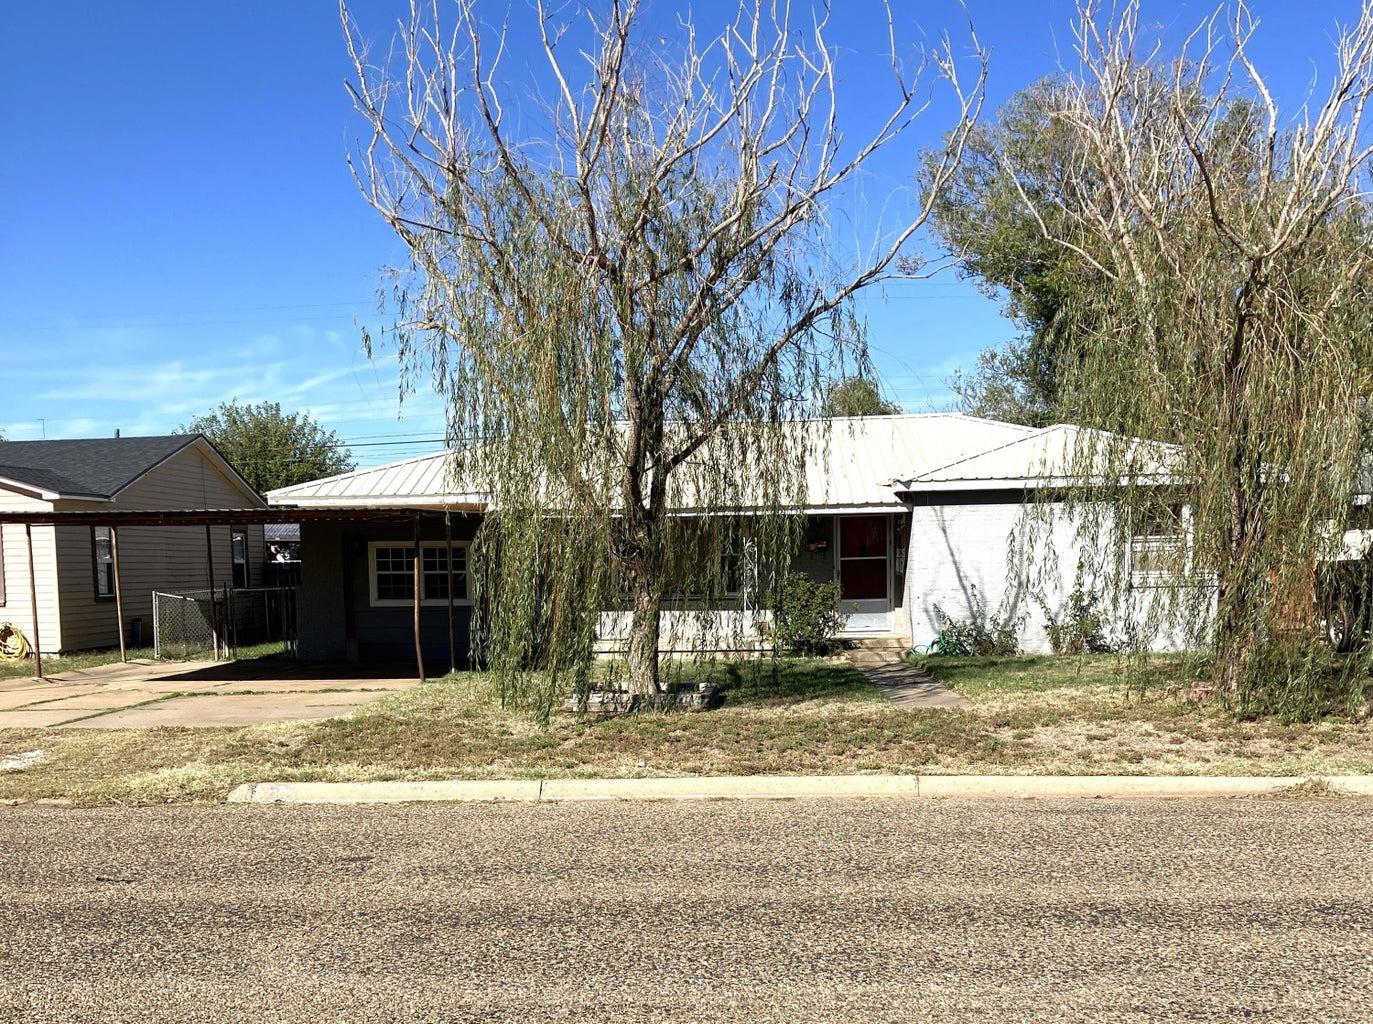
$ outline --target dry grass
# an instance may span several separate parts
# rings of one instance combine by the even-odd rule
[[[548,730],[494,705],[482,675],[459,674],[393,695],[341,719],[226,729],[137,731],[0,730],[0,757],[42,748],[49,759],[31,768],[0,774],[0,800],[65,799],[81,803],[150,803],[219,800],[236,784],[251,781],[814,773],[1201,774],[1355,774],[1373,772],[1373,731],[1367,723],[1332,721],[1315,724],[1238,721],[1218,709],[1187,704],[1165,695],[1127,695],[1115,659],[1016,658],[934,662],[932,668],[974,702],[971,709],[912,711],[893,709],[864,678],[842,661],[797,661],[721,664],[700,669],[721,681],[726,703],[705,714],[647,714],[595,722],[559,715]]]

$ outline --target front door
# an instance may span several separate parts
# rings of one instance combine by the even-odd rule
[[[841,588],[841,610],[846,616],[845,633],[890,633],[890,575],[889,570],[890,516],[882,515],[841,516],[836,518],[836,534],[837,570]]]

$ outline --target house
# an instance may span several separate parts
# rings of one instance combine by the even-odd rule
[[[816,433],[815,450],[828,453],[806,465],[806,540],[795,556],[793,570],[841,583],[847,635],[929,642],[939,631],[937,608],[957,619],[1001,611],[1016,620],[1024,650],[1048,650],[1045,609],[1061,609],[1074,585],[1072,532],[1054,526],[1048,543],[1058,546],[1059,578],[1038,578],[1033,601],[1014,562],[1017,542],[1036,496],[1060,484],[1050,464],[1079,437],[1074,427],[1038,429],[950,413],[809,421],[800,428]],[[304,522],[301,535],[302,576],[298,598],[299,653],[306,658],[380,660],[414,656],[413,564],[416,536],[421,550],[422,574],[419,629],[426,661],[446,662],[450,609],[457,652],[468,650],[470,599],[466,577],[467,549],[481,521],[482,493],[454,480],[452,453],[438,453],[275,490],[267,496],[272,505],[298,509],[403,509],[416,511],[413,532],[403,523]],[[763,642],[770,612],[741,597],[702,615],[700,609],[671,608],[663,616],[662,647],[702,646],[701,629],[711,632],[704,647],[753,646]],[[602,617],[602,638],[611,649],[623,638],[628,616],[610,609]],[[1172,543],[1171,538],[1152,536],[1146,542]]]
[[[118,646],[121,627],[126,641],[135,644],[152,642],[152,592],[197,590],[209,587],[212,567],[216,586],[253,587],[263,583],[264,541],[262,525],[223,527],[148,525],[118,527],[117,538],[109,525],[34,525],[30,529],[39,639],[42,654]],[[0,442],[0,512],[150,512],[167,510],[264,508],[264,502],[204,437],[195,435]],[[25,526],[12,522],[0,526],[0,621],[8,621],[32,640],[34,616],[30,600],[29,545]],[[116,621],[115,592],[116,540],[122,621]]]

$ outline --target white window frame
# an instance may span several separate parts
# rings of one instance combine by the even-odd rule
[[[1182,505],[1178,519],[1182,530],[1175,534],[1137,534],[1132,531],[1126,540],[1126,555],[1130,584],[1143,587],[1180,583],[1190,578],[1193,571],[1193,531],[1190,505]],[[1175,550],[1181,546],[1183,553],[1183,565],[1180,573],[1164,570],[1136,569],[1137,551],[1150,549],[1163,550]]]
[[[230,569],[231,581],[236,589],[248,589],[252,586],[250,560],[250,553],[251,549],[247,530],[233,529],[230,533]],[[240,561],[235,550],[235,542],[240,536],[243,540],[243,557]],[[243,567],[243,582],[240,587],[238,580],[238,565]]]
[[[377,551],[381,548],[398,548],[407,549],[415,547],[413,539],[369,541],[367,569],[368,575],[369,603],[370,607],[413,607],[413,598],[383,599],[378,596]],[[471,577],[470,572],[469,542],[455,540],[452,545],[455,557],[460,550],[463,558],[466,596],[455,596],[452,603],[455,607],[470,606]],[[421,607],[448,607],[448,597],[421,597]],[[424,550],[446,551],[447,543],[443,541],[434,542],[421,540],[420,545],[422,559]],[[424,573],[421,571],[421,586],[424,586]],[[413,579],[413,560],[409,571]],[[453,571],[450,565],[450,580]]]
[[[91,526],[91,552],[93,575],[94,599],[103,602],[115,600],[117,585],[115,574],[113,550],[114,540],[113,528],[108,526]],[[99,556],[98,535],[103,532],[107,544],[109,553],[107,558],[103,559]],[[109,585],[108,591],[102,589],[102,569],[108,569]]]

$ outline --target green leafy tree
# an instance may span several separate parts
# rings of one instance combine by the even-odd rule
[[[877,382],[864,377],[852,377],[836,381],[828,387],[823,406],[823,414],[828,417],[856,417],[898,415],[902,412],[901,406],[883,399]]]
[[[277,402],[243,403],[230,401],[182,426],[182,433],[203,433],[242,477],[259,493],[349,471],[356,467],[351,455],[334,431],[325,429],[307,413],[285,413]]]
[[[1067,329],[1074,300],[1100,285],[1100,274],[1073,251],[1047,235],[1041,216],[1061,235],[1076,230],[1061,207],[1081,142],[1055,115],[1062,102],[1064,79],[1046,78],[1009,99],[990,123],[977,126],[970,136],[965,156],[950,183],[933,202],[932,229],[958,261],[959,271],[990,296],[1004,301],[1004,313],[1022,329],[1022,336],[982,353],[974,369],[957,374],[948,382],[965,413],[1035,426],[1053,423],[1060,384],[1060,364],[1078,350],[1073,332]],[[920,177],[928,178],[930,155]]]
[[[1038,427],[1054,423],[1057,395],[1056,372],[1051,359],[1044,358],[1049,345],[1019,338],[1002,346],[985,349],[978,356],[976,366],[970,371],[957,371],[945,382],[955,394],[959,410],[969,415]]]

